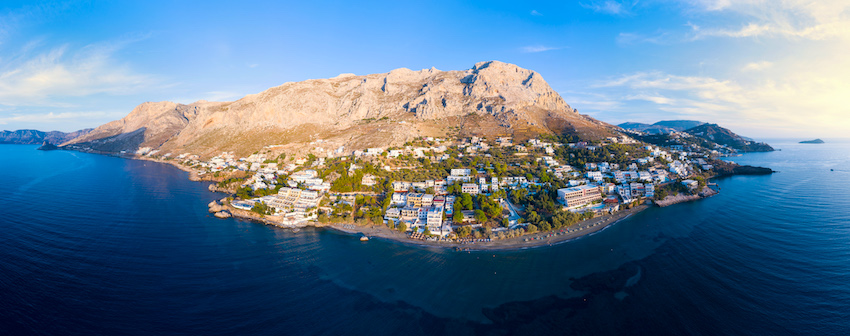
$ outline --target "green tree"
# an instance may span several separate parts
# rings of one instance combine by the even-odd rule
[[[407,229],[407,225],[403,222],[399,222],[398,226],[398,230],[402,232],[405,232]]]
[[[463,219],[463,216],[461,212],[459,211],[455,211],[452,218],[453,222],[458,223],[462,223]]]
[[[467,210],[472,210],[473,208],[473,202],[472,197],[471,195],[467,193],[463,193],[461,196],[461,201],[460,199],[461,207]]]
[[[486,222],[487,218],[487,217],[483,210],[477,209],[474,214],[475,218],[478,223],[482,223]]]

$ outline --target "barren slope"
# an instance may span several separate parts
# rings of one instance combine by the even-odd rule
[[[242,153],[254,152],[265,145],[306,144],[313,140],[324,139],[335,146],[346,146],[346,150],[377,146],[397,145],[417,136],[443,136],[451,128],[460,127],[460,135],[511,135],[527,137],[540,133],[574,133],[584,138],[593,139],[611,135],[611,126],[576,113],[536,72],[501,62],[480,62],[466,71],[440,71],[433,68],[417,71],[397,69],[388,73],[357,76],[348,74],[330,78],[287,83],[233,102],[198,102],[188,105],[166,102],[141,104],[125,118],[102,125],[89,134],[67,143],[105,151],[133,150],[143,146],[157,148],[167,151],[187,151],[203,155],[232,150]]]

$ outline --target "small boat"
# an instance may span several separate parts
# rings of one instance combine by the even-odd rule
[[[360,239],[360,241],[367,241],[370,239],[366,236],[361,236]]]

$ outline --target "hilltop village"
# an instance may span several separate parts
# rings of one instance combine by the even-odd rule
[[[430,137],[419,138],[400,147],[376,148],[347,152],[344,147],[324,149],[321,140],[314,140],[312,153],[298,157],[275,151],[275,146],[269,146],[247,157],[236,158],[232,153],[223,153],[204,161],[190,153],[175,155],[141,147],[135,154],[176,164],[217,182],[210,190],[229,191],[233,196],[210,206],[217,216],[257,217],[280,226],[328,225],[353,226],[381,226],[404,233],[410,238],[434,241],[486,241],[519,237],[539,232],[570,233],[578,223],[652,202],[664,205],[711,195],[714,191],[706,186],[706,179],[714,176],[715,165],[729,164],[716,158],[732,153],[722,145],[715,148],[676,144],[665,147],[649,145],[624,135],[593,143],[577,141],[569,137],[544,136],[515,143],[511,137],[446,139]]]

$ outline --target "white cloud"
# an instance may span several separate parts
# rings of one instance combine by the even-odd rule
[[[78,121],[81,119],[102,119],[106,117],[114,117],[118,114],[105,112],[62,112],[58,113],[50,112],[49,113],[27,114],[20,114],[14,113],[8,117],[0,117],[0,124],[7,124],[11,122],[20,123],[36,123],[40,124],[45,123],[51,123],[71,121]]]
[[[742,71],[760,71],[768,69],[772,67],[774,63],[767,61],[762,61],[758,62],[753,62],[749,63],[742,68]]]
[[[525,53],[535,53],[548,51],[562,49],[557,47],[552,47],[541,45],[535,45],[533,46],[527,46],[520,48],[520,52],[521,51]]]
[[[542,14],[536,10],[532,10],[530,13],[531,15],[536,16],[543,16],[543,14]]]
[[[658,95],[640,94],[635,95],[630,95],[623,98],[629,100],[642,100],[652,102],[656,104],[665,105],[669,105],[674,103],[676,100]]]
[[[735,38],[752,37],[778,37],[799,39],[822,40],[835,38],[850,39],[850,19],[847,14],[850,10],[850,2],[843,0],[822,0],[818,1],[802,0],[739,0],[735,1],[725,0],[690,0],[685,2],[696,9],[710,13],[724,14],[730,17],[741,17],[745,19],[739,25],[731,27],[715,27],[704,29],[694,29],[693,39],[700,39],[708,37],[731,37]]]
[[[113,58],[113,54],[129,41],[120,41],[113,43],[92,44],[78,49],[74,49],[66,45],[39,52],[32,51],[37,48],[23,48],[19,54],[6,55],[4,63],[0,67],[0,105],[19,106],[54,106],[68,97],[82,97],[100,94],[117,95],[136,93],[143,88],[150,87],[158,81],[153,77],[134,72],[129,66],[118,63]]]
[[[608,14],[617,15],[630,14],[632,8],[636,5],[637,1],[619,1],[609,0],[601,1],[597,0],[593,0],[588,3],[580,3],[581,6],[585,8],[591,9],[596,12],[604,13]]]
[[[847,118],[846,93],[850,91],[850,61],[842,59],[842,55],[836,55],[832,58],[822,59],[820,65],[814,67],[810,64],[757,62],[748,65],[761,71],[736,78],[721,79],[708,76],[681,76],[658,71],[637,72],[616,77],[591,86],[592,95],[577,96],[578,100],[611,102],[608,107],[598,104],[587,105],[570,102],[580,109],[588,108],[603,120],[617,123],[627,121],[647,121],[680,118],[687,118],[718,123],[737,132],[757,136],[783,136],[792,134],[811,136],[846,136],[846,132],[850,127],[850,118]]]

